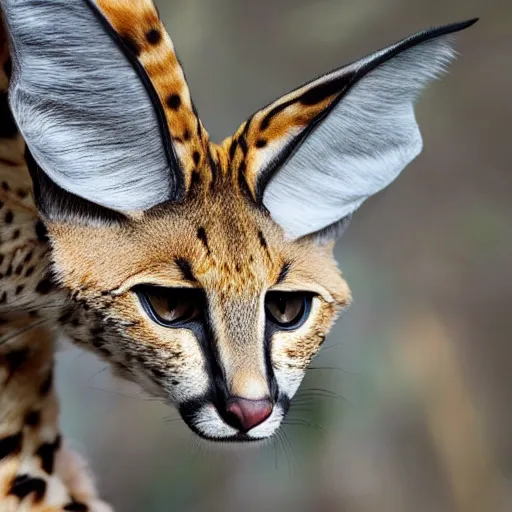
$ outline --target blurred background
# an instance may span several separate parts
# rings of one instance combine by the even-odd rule
[[[512,1],[503,0],[162,0],[156,1],[184,65],[195,102],[213,139],[221,141],[255,110],[303,82],[426,27],[479,16],[481,22],[458,36],[459,57],[446,77],[431,86],[418,104],[417,113],[424,138],[425,151],[390,188],[367,202],[357,214],[336,249],[337,258],[354,294],[354,305],[341,318],[309,372],[282,432],[265,447],[241,449],[209,445],[193,437],[175,413],[130,385],[113,380],[104,364],[71,348],[60,353],[58,383],[62,400],[64,430],[77,449],[89,457],[103,494],[120,512],[256,511],[267,510],[375,512],[426,511],[489,512],[512,510],[512,181]]]

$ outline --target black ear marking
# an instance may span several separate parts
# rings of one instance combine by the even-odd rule
[[[152,29],[146,33],[146,39],[151,45],[155,46],[160,43],[161,39],[162,41],[162,36],[161,32],[157,29]]]
[[[127,50],[137,57],[139,56],[141,52],[141,48],[140,46],[135,39],[134,39],[129,35],[125,35],[120,37],[120,39]]]
[[[180,108],[182,102],[181,101],[181,97],[177,94],[173,93],[167,97],[166,103],[169,108],[176,111]]]
[[[251,169],[251,176],[256,176],[256,202],[265,208],[275,222],[283,229],[286,236],[293,240],[324,231],[326,227],[339,226],[339,221],[351,215],[370,197],[388,186],[422,150],[422,138],[414,113],[414,106],[424,88],[437,76],[441,75],[455,56],[452,38],[446,36],[471,26],[475,20],[422,31],[306,84],[259,112],[260,129],[264,132],[279,115],[290,124],[284,135],[264,153],[264,159],[253,164],[259,168]]]

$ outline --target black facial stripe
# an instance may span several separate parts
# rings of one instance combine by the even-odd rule
[[[200,346],[206,364],[206,368],[209,378],[207,391],[199,402],[203,405],[209,401],[213,403],[222,417],[226,408],[225,405],[229,395],[225,374],[219,352],[215,333],[213,329],[209,309],[206,305],[203,317],[203,322],[192,322],[187,326],[194,334]],[[263,348],[267,383],[270,391],[270,395],[274,401],[277,401],[278,395],[278,387],[272,367],[271,361],[270,340],[267,335],[267,326],[265,329]],[[184,412],[191,417],[194,415],[185,407]],[[197,408],[201,407],[196,404]]]
[[[210,254],[210,250],[208,242],[208,238],[204,227],[199,227],[197,231],[197,237],[202,243],[207,251],[208,254]]]
[[[210,394],[214,403],[219,410],[223,408],[229,394],[224,370],[216,341],[216,336],[212,324],[207,297],[207,307],[205,308],[204,323],[202,333],[203,338],[200,344],[202,346],[204,355],[207,362],[207,370],[210,378],[209,385]]]
[[[53,369],[51,369],[48,374],[46,378],[43,382],[40,387],[40,395],[43,396],[47,395],[51,389],[53,384]]]
[[[190,262],[184,259],[180,258],[179,258],[175,260],[176,265],[179,267],[183,277],[183,279],[193,282],[197,282],[197,280],[194,275],[192,269]]]
[[[285,262],[282,267],[279,275],[277,279],[275,284],[278,284],[283,282],[286,278],[290,270],[291,266],[290,262]]]
[[[54,467],[56,453],[59,449],[61,445],[61,438],[62,437],[58,436],[53,443],[43,443],[39,448],[35,454],[41,459],[41,466],[44,471],[48,474],[52,474]]]
[[[219,169],[217,163],[213,157],[211,150],[210,148],[207,155],[208,157],[209,166],[212,174],[211,189],[212,190],[214,189],[215,185],[217,182],[219,173]]]
[[[272,260],[272,256],[270,252],[268,244],[261,230],[259,230],[258,233],[258,239],[260,243],[261,246],[270,260]]]
[[[239,189],[249,200],[254,201],[254,199],[247,181],[246,176],[247,164],[243,159],[239,166],[237,174],[238,176],[238,185]]]
[[[0,438],[0,460],[10,456],[18,454],[20,452],[22,443],[22,434],[20,431],[19,433],[12,435]]]
[[[200,409],[209,402],[209,397],[205,396],[204,398],[199,398],[188,400],[179,405],[179,413],[183,419],[187,424],[196,434],[201,435],[195,426],[194,421],[197,414]]]
[[[233,138],[229,150],[229,156],[230,160],[232,160],[235,154],[237,148],[238,142],[239,141],[235,138]]]

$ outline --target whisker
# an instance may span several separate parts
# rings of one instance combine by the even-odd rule
[[[319,388],[311,388],[298,393],[295,398],[298,399],[299,404],[301,399],[306,399],[306,400],[314,398],[329,398],[338,400],[342,400],[354,406],[354,403],[345,397],[336,393],[332,391]]]
[[[133,396],[125,394],[121,392],[107,389],[92,385],[88,385],[88,387],[97,390],[107,393],[123,397],[124,398],[141,401],[152,402],[159,402],[166,403],[163,398],[155,397]]]
[[[286,448],[284,444],[284,441],[282,437],[282,430],[279,430],[275,432],[275,436],[277,441],[276,462],[275,460],[276,466],[276,470],[280,469],[279,468],[278,464],[279,458],[279,449],[282,449],[281,450],[286,461],[287,461],[287,457]]]
[[[288,469],[289,477],[292,478],[294,474],[296,474],[297,473],[295,460],[293,455],[294,453],[292,445],[290,440],[288,436],[285,431],[286,430],[281,430],[286,445],[288,448]]]
[[[327,430],[323,427],[322,426],[304,419],[299,419],[291,418],[284,421],[283,420],[283,424],[293,426],[299,426],[310,427],[316,430],[320,431],[327,434]]]
[[[342,343],[342,341],[334,341],[336,342],[331,342],[328,344],[322,346],[321,350],[324,352],[331,349],[339,347]]]
[[[354,372],[338,367],[332,367],[324,366],[326,367],[316,366],[312,366],[307,368],[306,367],[306,371],[312,371],[316,370],[327,371],[337,371],[348,374],[349,375],[359,375],[355,372]]]
[[[101,369],[93,374],[93,375],[88,378],[86,382],[88,382],[94,378],[95,377],[102,373],[106,370],[109,369],[109,365],[106,365]]]
[[[276,471],[278,470],[278,464],[279,444],[279,439],[278,432],[276,432],[276,434],[272,439],[272,446],[274,450],[274,463]]]
[[[16,332],[9,334],[0,337],[0,345],[2,345],[29,331],[34,328],[46,323],[50,321],[49,319],[44,319],[37,322],[32,323],[28,325],[17,330]]]
[[[181,417],[173,417],[165,416],[167,417],[163,417],[162,420],[163,421],[168,424],[173,424],[180,423],[183,421]]]

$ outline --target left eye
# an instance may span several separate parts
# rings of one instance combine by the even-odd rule
[[[295,329],[301,326],[306,320],[309,315],[312,299],[312,294],[297,292],[268,292],[265,298],[265,309],[269,320],[280,328],[285,329]]]
[[[202,294],[199,290],[187,288],[167,288],[147,285],[137,286],[135,290],[144,308],[151,318],[162,325],[171,327],[185,324],[192,321],[201,315],[204,303]]]

